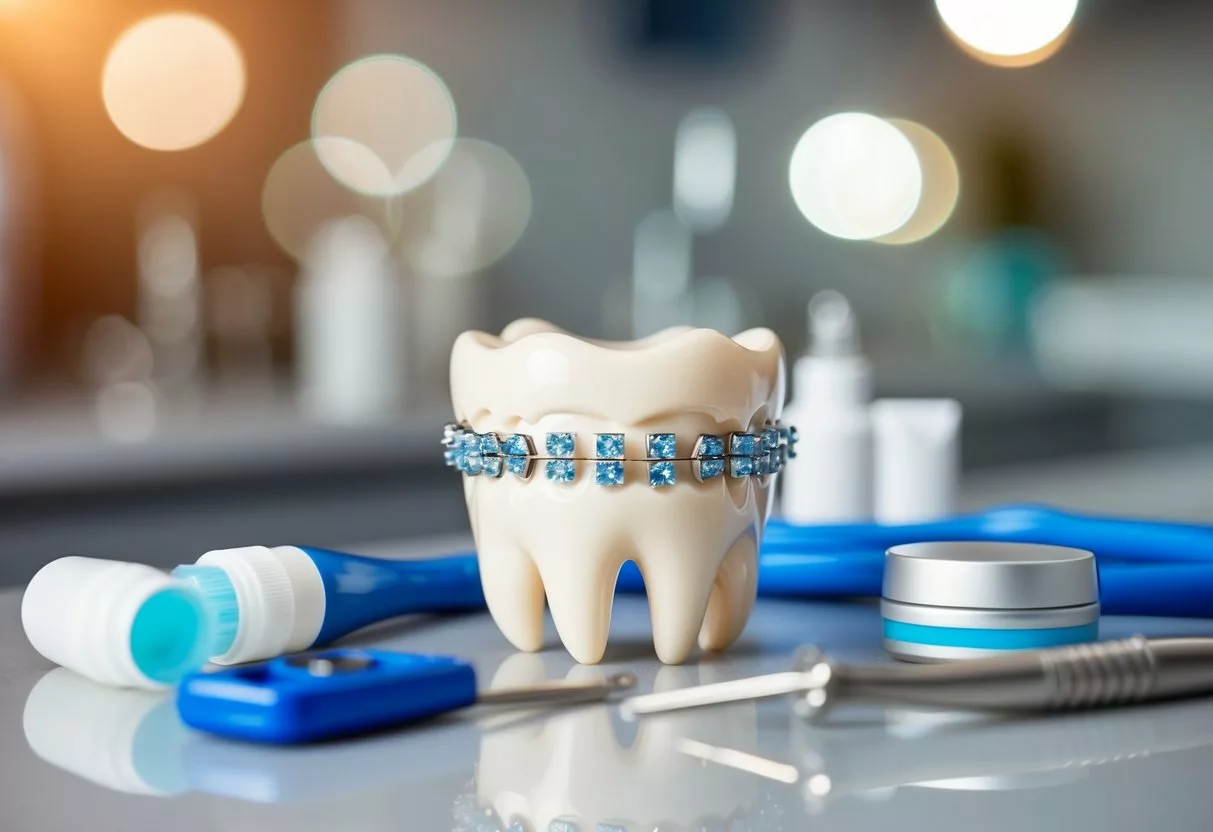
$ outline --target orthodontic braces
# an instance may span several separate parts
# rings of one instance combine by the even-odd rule
[[[694,478],[701,483],[726,476],[733,479],[776,475],[789,460],[796,457],[797,429],[777,422],[766,422],[758,433],[705,434],[698,436],[690,457],[678,456],[677,437],[671,433],[647,434],[645,443],[646,457],[639,459],[627,459],[624,454],[624,433],[595,433],[595,457],[576,456],[577,435],[571,431],[544,434],[544,456],[537,453],[534,439],[526,434],[476,433],[469,425],[452,423],[444,427],[443,443],[446,464],[467,475],[499,478],[508,472],[523,480],[531,479],[539,462],[543,462],[544,477],[552,483],[571,484],[576,480],[578,462],[594,462],[595,485],[610,487],[624,484],[624,462],[642,462],[647,464],[649,485],[656,488],[675,485],[677,481],[675,462],[690,462]]]

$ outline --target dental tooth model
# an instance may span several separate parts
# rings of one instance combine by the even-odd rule
[[[457,423],[448,427],[444,440],[447,462],[462,473],[487,606],[501,631],[516,648],[535,652],[542,647],[544,594],[561,640],[574,659],[590,665],[602,660],[607,642],[616,577],[622,564],[634,559],[645,577],[655,652],[665,664],[681,664],[698,644],[705,650],[724,650],[741,634],[753,606],[757,580],[756,553],[773,494],[774,475],[794,453],[795,431],[779,424],[785,391],[784,353],[778,337],[768,329],[751,329],[731,339],[713,330],[677,327],[631,343],[586,341],[538,320],[524,319],[509,325],[499,337],[476,331],[461,334],[453,349],[451,364],[452,397]]]

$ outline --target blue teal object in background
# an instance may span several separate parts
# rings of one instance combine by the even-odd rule
[[[1031,308],[1036,295],[1060,274],[1063,266],[1059,251],[1046,234],[1031,227],[1008,227],[992,234],[968,250],[955,269],[946,276],[942,290],[941,315],[936,324],[936,333],[945,343],[951,342],[964,349],[978,348],[987,353],[1026,353],[1029,341]]]

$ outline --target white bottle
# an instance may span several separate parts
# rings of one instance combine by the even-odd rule
[[[296,290],[296,345],[301,404],[306,413],[325,421],[348,423],[387,421],[395,416],[404,396],[403,287],[389,260],[387,246],[375,225],[361,217],[349,217],[329,222],[313,237]]]
[[[954,399],[883,399],[875,402],[871,408],[874,431],[875,482],[874,515],[876,521],[885,524],[921,523],[945,518],[956,512],[960,457],[961,404]]]
[[[872,429],[869,408],[871,393],[871,366],[861,352],[857,321],[848,300],[838,292],[827,289],[814,296],[807,307],[812,349],[794,364],[794,398],[785,410],[785,422],[799,429],[798,457],[783,470],[782,515],[789,522],[807,524],[845,523],[871,520],[873,511]]]

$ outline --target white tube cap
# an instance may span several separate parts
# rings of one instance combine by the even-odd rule
[[[212,637],[210,619],[195,588],[146,565],[67,556],[44,566],[29,584],[22,601],[22,621],[29,643],[44,657],[99,683],[120,687],[156,688],[174,684],[206,662]]]

